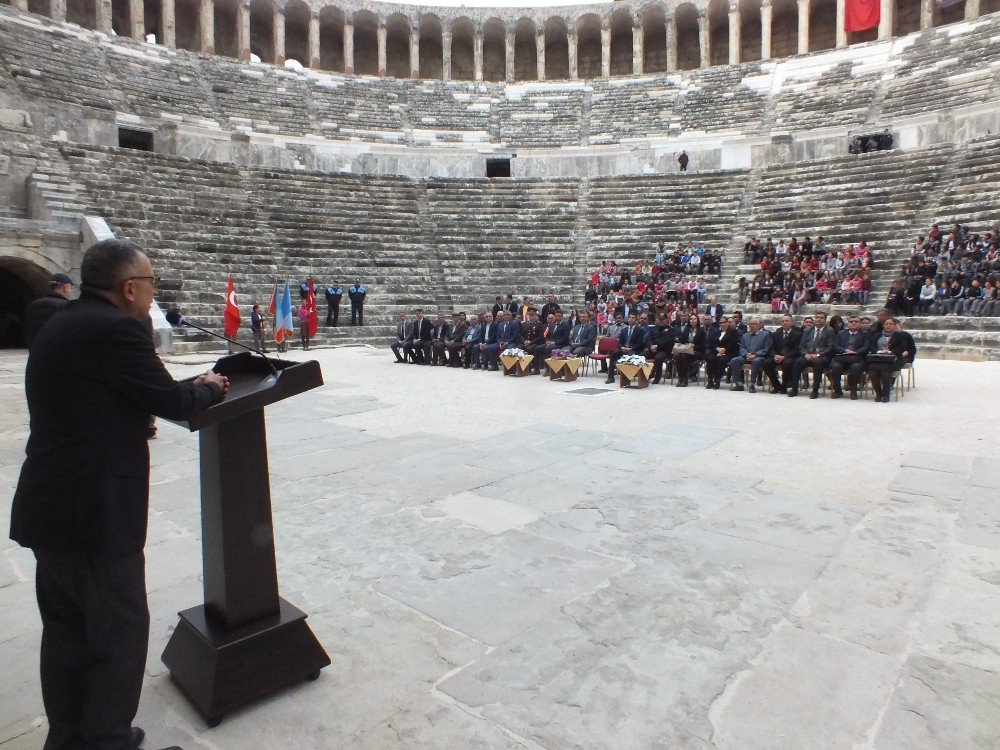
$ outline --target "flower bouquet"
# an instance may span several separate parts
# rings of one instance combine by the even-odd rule
[[[516,357],[519,358],[526,356],[526,352],[520,348],[515,348],[511,347],[506,349],[502,352],[502,356]]]
[[[647,359],[643,356],[634,354],[630,354],[621,357],[618,361],[619,364],[626,364],[640,366],[647,364]]]
[[[551,358],[556,359],[568,359],[573,357],[572,351],[569,349],[562,348],[564,349],[553,349],[551,353]]]

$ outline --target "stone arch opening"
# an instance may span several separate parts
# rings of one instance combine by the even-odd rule
[[[423,79],[441,79],[443,75],[443,54],[442,37],[443,27],[440,18],[433,14],[425,14],[418,21],[418,76]]]
[[[24,311],[28,303],[48,292],[48,280],[50,272],[27,259],[9,257],[0,257],[0,348],[24,348],[23,330]]]
[[[677,66],[679,70],[692,70],[700,67],[700,34],[698,20],[698,10],[692,3],[684,3],[678,7],[675,13],[675,25],[677,41]]]
[[[301,0],[289,0],[285,7],[285,58],[297,61],[305,67],[310,67],[309,30],[312,13],[310,7]]]
[[[326,6],[320,12],[319,18],[320,30],[320,68],[330,71],[344,72],[344,35],[345,17],[342,10],[333,6]]]
[[[893,34],[899,36],[905,35],[920,30],[920,23],[921,0],[894,0]]]
[[[201,45],[200,0],[175,0],[175,43],[177,48],[195,52],[200,51]]]
[[[796,55],[798,51],[798,8],[796,0],[773,0],[772,5],[771,44],[771,58],[787,57]]]
[[[610,75],[630,75],[633,71],[633,22],[631,13],[628,8],[620,8],[611,15],[609,22],[611,35],[610,44]]]
[[[461,17],[454,21],[451,28],[452,36],[452,48],[451,52],[452,70],[452,79],[473,81],[475,71],[474,64],[474,43],[475,25],[469,18]]]
[[[809,52],[832,49],[836,48],[836,27],[837,5],[836,0],[811,0],[809,24]]]
[[[641,25],[643,32],[643,69],[645,73],[666,71],[667,67],[666,40],[666,16],[663,8],[658,5],[647,7],[641,17]]]
[[[35,14],[50,17],[52,16],[50,3],[49,0],[28,0],[28,12]]]
[[[760,5],[756,0],[741,0],[739,4],[740,20],[740,58],[742,62],[757,61],[761,60],[761,28]]]
[[[235,58],[239,55],[237,26],[239,21],[238,0],[215,0],[214,7],[214,22],[215,54]]]
[[[67,0],[66,5],[66,21],[86,29],[97,30],[97,3],[93,0]]]
[[[952,23],[964,20],[965,16],[965,8],[966,4],[965,0],[958,0],[960,1],[942,8],[938,7],[935,2],[932,6],[933,10],[932,17],[932,25],[935,27]]]
[[[410,35],[411,23],[409,18],[400,13],[392,13],[386,21],[386,75],[400,79],[410,77]]]
[[[984,15],[1000,11],[1000,0],[981,0],[980,11],[980,15]]]
[[[494,18],[486,21],[483,27],[483,75],[485,81],[504,81],[506,77],[506,27],[501,20]]]
[[[569,60],[568,29],[565,20],[559,17],[552,17],[546,21],[544,28],[545,66],[545,76],[546,80],[569,78]]]
[[[730,44],[729,33],[729,0],[711,0],[707,10],[709,33],[709,65],[728,65]]]
[[[378,75],[378,43],[377,38],[378,20],[374,13],[364,10],[359,10],[354,13],[354,37],[353,44],[355,73],[365,75]]]
[[[578,75],[582,78],[596,78],[601,76],[602,68],[601,18],[595,14],[590,13],[580,17],[577,22],[577,55]]]
[[[127,0],[112,0],[112,29],[115,34],[121,37],[127,37],[131,36],[131,3]],[[28,10],[32,12],[30,1]]]
[[[253,0],[250,9],[250,51],[258,57],[264,63],[275,63],[274,46],[274,6],[271,0]]]
[[[528,18],[520,18],[515,27],[514,52],[514,79],[520,81],[537,79],[537,44],[536,40],[537,32],[536,26],[533,20]]]
[[[156,43],[163,43],[163,36],[161,32],[161,22],[162,20],[160,0],[143,0],[144,26],[144,38],[152,34]]]

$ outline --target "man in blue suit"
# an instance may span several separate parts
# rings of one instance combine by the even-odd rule
[[[761,318],[755,317],[750,320],[748,332],[743,334],[739,354],[730,360],[730,370],[733,383],[730,390],[739,391],[744,391],[744,379],[743,368],[744,364],[751,364],[751,379],[747,390],[752,393],[756,390],[754,385],[759,374],[763,372],[764,364],[772,349],[772,334],[764,328]]]
[[[619,349],[611,354],[606,382],[610,384],[614,381],[617,363],[620,358],[626,355],[632,354],[643,355],[647,345],[645,331],[638,323],[637,315],[633,312],[628,317],[628,324],[620,334],[621,342]]]
[[[502,319],[498,328],[498,334],[497,351],[501,352],[509,348],[517,348],[521,347],[521,327],[519,322],[513,318],[512,314],[509,310],[502,313]],[[496,362],[496,355],[494,355],[494,362]]]
[[[466,330],[463,338],[464,360],[463,369],[469,369],[474,361],[478,361],[478,347],[482,334],[482,329],[477,315],[474,314],[470,316],[470,324]]]
[[[580,322],[572,328],[569,347],[572,351],[575,357],[586,357],[594,351],[597,335],[597,329],[596,324],[590,321],[589,314],[585,313],[581,313],[579,318]]]
[[[499,324],[495,322],[491,313],[486,313],[484,316],[479,345],[473,356],[473,369],[496,370],[497,366],[496,362],[498,351]]]

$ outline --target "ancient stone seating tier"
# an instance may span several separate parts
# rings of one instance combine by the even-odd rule
[[[197,118],[210,117],[215,113],[210,91],[205,85],[195,57],[178,53],[163,47],[127,40],[117,40],[112,44],[102,45],[109,70],[114,72],[120,84],[123,97],[128,104],[127,111],[141,116],[160,117],[164,115]]]
[[[500,87],[495,84],[431,81],[419,81],[407,91],[407,101],[410,127],[414,130],[414,141],[426,140],[463,141],[486,141],[490,138],[492,100],[499,95]],[[419,131],[424,131],[427,135],[417,136]]]
[[[881,73],[873,72],[858,73],[855,69],[860,68],[862,63],[855,61],[843,61],[825,70],[809,72],[784,80],[778,99],[774,102],[776,129],[792,131],[837,126],[857,126],[867,121]]]
[[[672,250],[678,242],[691,243],[718,251],[724,251],[729,245],[749,175],[745,170],[670,175],[595,179],[590,181],[587,218],[589,268],[597,267],[605,259],[629,265],[652,258],[652,246],[661,239]]]
[[[973,227],[994,227],[1000,212],[1000,182],[997,177],[997,166],[1000,162],[1000,135],[973,140],[955,158],[948,186],[943,190],[937,205],[937,222],[949,225],[956,222]],[[925,234],[925,226],[919,228],[921,234]]]
[[[616,143],[640,134],[663,134],[679,132],[681,125],[681,92],[674,79],[663,76],[647,76],[633,79],[594,81],[591,107],[589,115],[589,145]]]
[[[764,117],[765,101],[764,95],[744,83],[744,78],[760,73],[760,63],[735,66],[725,66],[694,71],[686,81],[682,103],[681,127],[685,131],[717,131],[736,130],[750,134],[759,132]]]
[[[513,148],[549,148],[579,142],[581,137],[581,115],[584,105],[586,87],[581,83],[556,85],[532,84],[509,85],[501,92],[494,108],[496,124],[493,134],[493,141],[507,143]]]

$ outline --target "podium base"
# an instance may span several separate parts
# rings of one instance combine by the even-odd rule
[[[306,614],[285,600],[279,599],[279,614],[233,630],[226,630],[207,618],[204,605],[179,612],[180,620],[161,657],[181,691],[210,726],[217,726],[226,714],[253,701],[273,694],[301,680],[316,679],[321,669],[332,662],[306,623]]]

